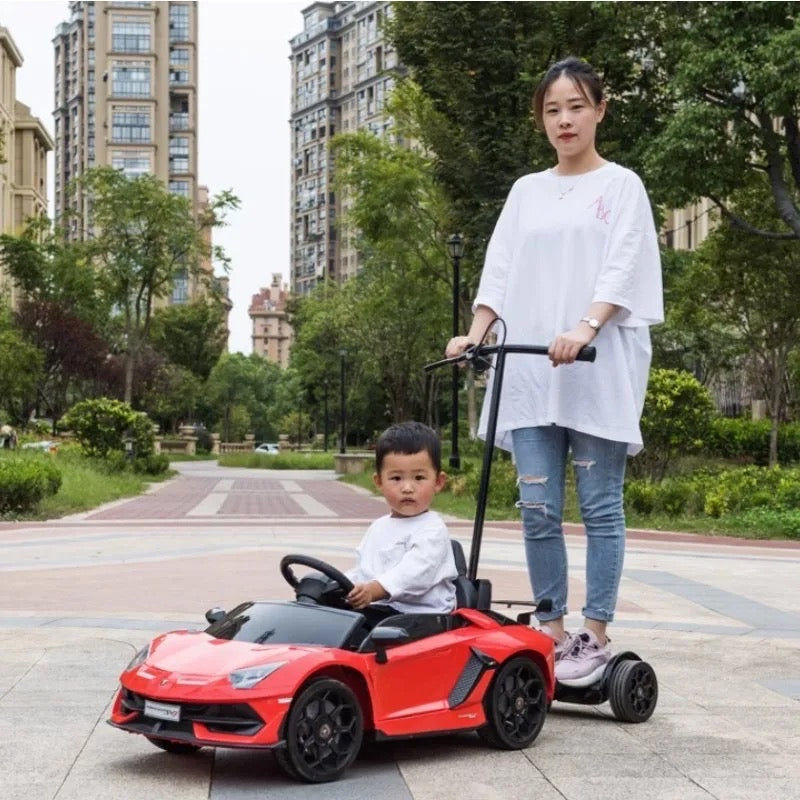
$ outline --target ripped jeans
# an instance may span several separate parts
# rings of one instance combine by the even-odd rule
[[[586,571],[586,601],[582,613],[587,618],[607,622],[613,620],[622,570],[625,544],[625,521],[623,505],[623,488],[628,444],[599,438],[557,425],[516,429],[512,432],[514,456],[517,470],[527,566],[535,600],[550,598],[553,611],[536,614],[542,622],[559,618],[567,614],[567,555],[562,526],[565,474],[568,451],[572,451],[580,509],[587,536]]]

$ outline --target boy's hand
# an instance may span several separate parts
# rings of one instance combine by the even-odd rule
[[[388,594],[382,585],[377,581],[374,580],[366,583],[356,584],[346,598],[347,602],[356,610],[364,608],[374,601],[387,598]]]

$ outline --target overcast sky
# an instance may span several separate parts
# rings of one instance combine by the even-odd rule
[[[234,305],[230,318],[230,350],[251,353],[250,322],[246,312],[252,295],[271,282],[272,273],[279,272],[288,280],[290,181],[290,145],[288,121],[290,113],[289,39],[303,29],[301,10],[312,2],[268,2],[264,0],[199,0],[199,63],[198,180],[214,193],[230,187],[240,199],[243,207],[229,216],[230,227],[215,233],[215,241],[225,247],[232,260],[230,295]],[[17,73],[17,98],[30,107],[52,135],[54,94],[53,39],[57,25],[69,19],[68,0],[0,0],[0,25],[9,30],[25,61]],[[53,191],[53,156],[51,152],[48,167],[51,214]]]

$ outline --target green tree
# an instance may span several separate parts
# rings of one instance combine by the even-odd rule
[[[647,141],[647,163],[653,192],[659,201],[678,207],[706,196],[720,208],[724,217],[741,230],[767,239],[800,238],[800,74],[796,55],[800,49],[800,17],[795,3],[788,2],[652,3],[655,16],[681,14],[682,26],[671,29],[650,51],[652,59],[669,78],[665,82],[674,110],[662,131],[654,131]],[[736,191],[746,186],[753,174],[768,176],[768,204],[789,230],[764,227],[729,200]]]
[[[21,296],[14,314],[15,324],[24,338],[44,354],[44,363],[36,389],[37,412],[43,410],[56,420],[76,396],[92,391],[97,384],[106,382],[109,350],[108,329],[110,306],[96,271],[91,266],[87,245],[79,242],[71,243],[64,240],[63,233],[52,227],[50,221],[43,217],[30,221],[19,236],[0,235],[0,258]]]
[[[209,246],[209,229],[224,224],[225,212],[238,206],[238,199],[229,192],[223,192],[211,199],[207,209],[195,217],[186,198],[171,194],[156,176],[144,175],[131,179],[111,167],[98,167],[88,171],[78,179],[76,190],[87,192],[91,199],[91,219],[82,221],[87,229],[93,231],[90,252],[93,262],[101,272],[107,294],[121,318],[124,332],[125,370],[125,400],[129,402],[133,396],[134,373],[140,350],[148,335],[156,300],[168,296],[177,277],[187,275],[199,282],[210,280],[209,266],[214,262],[227,266],[227,259],[222,248]]]
[[[247,356],[240,353],[224,354],[213,368],[206,384],[206,396],[224,441],[232,441],[231,436],[253,430],[254,422],[263,421],[269,407],[274,400],[281,371],[278,366],[254,354]]]
[[[20,334],[11,324],[7,312],[3,311],[0,315],[0,407],[16,424],[25,426],[36,405],[36,389],[42,375],[44,359],[42,352],[22,338]]]
[[[347,321],[346,340],[359,356],[349,361],[358,371],[372,375],[383,390],[383,403],[387,411],[381,423],[426,416],[426,386],[422,366],[438,357],[448,336],[451,317],[452,275],[445,247],[449,230],[447,205],[441,191],[432,176],[430,159],[421,154],[380,140],[365,133],[340,136],[335,142],[337,157],[337,181],[353,198],[346,220],[348,231],[352,231],[362,257],[362,269],[343,291],[344,308],[340,317]]]
[[[190,422],[194,421],[203,387],[202,383],[196,374],[172,363],[164,363],[157,369],[142,398],[142,405],[151,419],[157,422],[163,431],[174,431],[180,421]]]
[[[800,249],[796,241],[759,238],[737,226],[725,225],[715,230],[700,247],[684,279],[680,312],[691,327],[700,327],[710,315],[727,328],[729,335],[756,364],[756,379],[766,399],[772,424],[769,464],[777,464],[777,440],[779,425],[785,418],[789,400],[786,379],[791,352],[796,348],[800,331],[800,284],[796,279],[800,266]],[[776,218],[769,202],[770,190],[765,179],[751,176],[749,188],[735,193],[732,197],[737,209],[764,230],[777,232],[787,230]]]
[[[212,296],[183,305],[174,305],[159,309],[154,314],[150,331],[150,340],[155,349],[162,353],[175,365],[189,371],[202,380],[206,379],[226,347],[228,332],[225,325],[225,311],[221,302]]]
[[[680,11],[651,3],[499,2],[408,2],[396,4],[389,34],[402,61],[430,104],[420,119],[416,137],[434,156],[433,169],[452,205],[455,227],[466,235],[465,277],[471,296],[485,247],[505,197],[514,181],[523,174],[553,165],[552,151],[543,134],[535,132],[531,119],[531,99],[536,83],[553,62],[570,54],[588,59],[602,74],[611,103],[599,132],[601,152],[608,158],[640,170],[647,141],[660,129],[666,98],[663,65],[650,57],[651,41],[658,41],[681,25]]]

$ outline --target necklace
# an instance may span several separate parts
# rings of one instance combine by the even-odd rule
[[[553,172],[553,174],[556,178],[557,184],[557,189],[559,193],[558,200],[562,200],[573,191],[587,173],[582,173],[574,183],[570,186],[565,189],[563,189],[557,173]]]

